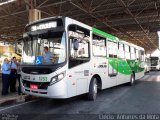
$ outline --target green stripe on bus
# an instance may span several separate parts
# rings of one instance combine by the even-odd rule
[[[113,40],[117,40],[115,41],[120,40],[118,38],[112,35],[107,33],[95,28],[92,28],[92,30],[93,32],[101,35],[108,38],[108,39]]]
[[[113,69],[122,74],[128,75],[132,74],[133,71],[136,73],[144,71],[144,68],[139,67],[144,63],[140,61],[131,60],[127,60],[118,58],[119,59],[115,58],[108,58],[109,65],[110,64],[113,68]]]

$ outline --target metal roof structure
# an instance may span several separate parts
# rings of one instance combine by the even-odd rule
[[[157,32],[160,28],[160,0],[0,0],[0,37],[0,41],[12,41],[21,38],[25,26],[28,22],[28,13],[29,9],[33,9],[33,8],[41,10],[42,14],[42,18],[54,16],[67,16],[99,29],[107,32],[127,41],[145,48],[147,53],[153,52],[156,48],[157,49],[159,45]],[[5,4],[1,4],[8,1],[12,1]]]

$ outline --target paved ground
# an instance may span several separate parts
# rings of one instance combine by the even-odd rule
[[[9,92],[9,94],[4,96],[1,95],[2,88],[2,84],[1,75],[0,78],[0,109],[3,103],[5,104],[10,103],[11,104],[12,102],[12,104],[18,101],[22,101],[24,94],[23,96],[21,95],[22,96],[18,95],[18,92],[12,93]],[[18,87],[18,81],[17,83],[17,89]]]
[[[8,114],[15,115],[11,117],[17,117],[20,119],[36,119],[34,120],[44,119],[48,120],[49,119],[58,119],[59,117],[59,120],[63,119],[65,120],[69,119],[76,120],[81,119],[79,120],[85,119],[83,120],[101,119],[105,118],[110,117],[114,118],[116,116],[103,116],[103,114],[147,114],[145,113],[152,114],[156,114],[160,113],[160,72],[150,72],[150,73],[146,75],[141,79],[137,81],[135,86],[131,87],[127,85],[122,85],[101,91],[98,95],[98,97],[96,101],[86,101],[85,96],[81,96],[65,100],[60,100],[46,99],[42,98],[31,101],[18,103],[19,104],[2,106],[0,108],[0,114],[4,114],[0,117],[6,117],[7,115]]]

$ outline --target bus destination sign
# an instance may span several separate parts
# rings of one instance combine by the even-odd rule
[[[53,28],[57,27],[57,22],[53,21],[55,22],[52,21],[52,22],[43,23],[32,26],[31,27],[31,31],[34,31],[46,29]]]

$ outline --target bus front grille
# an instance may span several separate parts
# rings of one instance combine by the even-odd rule
[[[50,83],[51,82],[34,82],[23,80],[23,86],[29,88],[30,88],[30,84],[33,84],[38,86],[38,89],[42,89],[46,90],[48,87]]]

